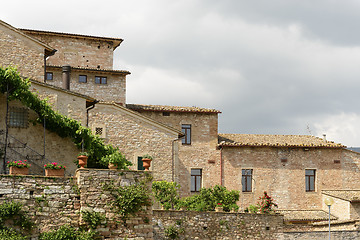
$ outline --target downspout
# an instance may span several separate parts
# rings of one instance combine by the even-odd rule
[[[175,151],[174,146],[175,142],[181,139],[183,137],[179,137],[176,139],[172,140],[172,182],[175,182],[175,154],[174,149]]]
[[[94,101],[87,107],[86,114],[86,126],[88,129],[89,125],[89,111],[95,107],[95,104],[99,102],[100,101],[96,100]]]
[[[223,146],[220,146],[220,186],[223,186],[223,154],[222,149],[223,151]]]
[[[53,55],[54,55],[57,50],[55,49],[53,50],[47,54],[46,50],[45,49],[44,58],[44,81],[46,84],[46,69],[47,63],[46,65],[47,58]]]

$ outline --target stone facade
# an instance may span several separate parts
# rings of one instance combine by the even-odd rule
[[[171,211],[153,210],[154,235],[154,239],[167,239],[164,231],[173,225],[178,232],[179,239],[230,239],[281,239],[283,228],[283,215],[277,215],[252,214],[240,213],[203,212],[178,211]]]
[[[133,163],[132,169],[138,169],[138,158],[146,154],[150,154],[154,158],[150,168],[153,172],[155,179],[171,181],[174,177],[174,162],[177,161],[178,138],[179,132],[165,125],[162,125],[150,119],[147,119],[137,113],[118,105],[110,103],[98,103],[93,110],[90,111],[90,126],[96,134],[96,128],[102,128],[104,138],[105,142],[119,148],[126,158]]]
[[[35,227],[32,232],[32,237],[36,237],[41,232],[59,228],[59,226],[66,224],[76,227],[85,224],[81,217],[81,211],[85,210],[98,212],[102,214],[106,217],[106,222],[96,229],[105,239],[153,239],[153,235],[151,222],[145,224],[144,219],[152,219],[152,213],[151,208],[146,208],[135,216],[130,218],[126,227],[122,223],[117,215],[112,208],[106,204],[112,199],[110,193],[103,190],[103,184],[112,180],[122,186],[133,184],[145,178],[144,172],[136,171],[131,171],[123,172],[111,170],[79,169],[76,173],[76,178],[52,178],[36,176],[26,176],[20,177],[5,175],[0,175],[0,203],[11,200],[22,203],[35,225]]]
[[[256,203],[258,198],[266,191],[272,196],[281,209],[322,209],[322,203],[321,190],[326,189],[352,189],[356,188],[355,184],[360,181],[360,176],[357,172],[358,166],[359,154],[342,149],[320,148],[287,148],[265,147],[225,147],[223,150],[224,185],[231,189],[241,190],[242,169],[252,169],[253,173],[252,178],[252,188],[250,192],[241,192],[239,205],[243,209],[249,205]],[[315,184],[315,191],[306,192],[305,187],[305,169],[313,169],[316,171]],[[340,159],[339,163],[333,162]],[[286,162],[282,161],[286,156]]]
[[[44,77],[44,58],[46,51],[46,47],[50,51],[52,49],[24,34],[19,31],[11,26],[5,23],[0,20],[0,66],[6,67],[7,66],[12,66],[17,67],[19,72],[24,76],[43,81]]]
[[[9,127],[8,130],[9,136],[8,140],[7,157],[12,160],[22,160],[27,159],[32,165],[30,169],[30,173],[43,175],[44,173],[43,165],[50,162],[54,162],[54,161],[67,166],[66,174],[69,175],[77,168],[74,162],[79,151],[70,138],[62,138],[56,134],[47,130],[45,132],[45,159],[43,158],[44,152],[44,127],[40,124],[33,124],[39,116],[35,112],[25,107],[18,101],[11,101],[9,104],[9,112],[13,110],[20,110],[25,113],[25,120],[26,122],[25,127]],[[1,133],[0,138],[1,148],[4,149],[5,135],[6,100],[5,96],[0,94],[0,127]],[[3,161],[0,161],[1,172],[3,172]]]
[[[191,194],[190,188],[191,182],[191,169],[202,169],[202,187],[210,187],[220,183],[220,177],[219,173],[220,163],[220,151],[217,150],[218,138],[218,112],[201,112],[186,112],[172,111],[165,115],[162,113],[168,111],[145,111],[137,110],[144,116],[148,117],[157,121],[168,125],[176,129],[181,130],[182,124],[187,124],[191,125],[191,144],[182,144],[180,139],[179,152],[179,157],[176,166],[175,181],[181,185],[180,196],[187,196]]]

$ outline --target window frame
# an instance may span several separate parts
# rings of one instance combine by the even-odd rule
[[[143,167],[142,156],[138,156],[137,159],[137,170],[139,171],[143,171],[146,169]]]
[[[253,169],[242,169],[242,178],[241,182],[242,186],[242,192],[252,192],[252,183],[253,173]],[[250,175],[249,173],[250,170]],[[249,186],[250,183],[250,188]]]
[[[7,123],[10,128],[28,128],[28,123],[29,115],[28,117],[29,112],[27,108],[17,107],[10,107],[9,112],[8,123]]]
[[[107,84],[107,77],[105,76],[95,76],[95,79],[94,80],[95,84]],[[96,81],[99,80],[98,82]]]
[[[308,192],[316,192],[316,169],[305,169],[305,191]],[[307,171],[312,171],[312,174],[308,174]],[[312,183],[311,181],[312,179]]]
[[[186,135],[183,137],[182,138],[182,144],[185,145],[191,145],[191,140],[192,136],[191,135],[192,130],[191,128],[191,124],[182,124],[181,128],[183,133]]]
[[[198,193],[202,187],[202,169],[200,168],[191,168],[190,171],[190,177],[191,175],[190,182],[190,192],[194,193]],[[193,170],[199,170],[200,172],[199,174],[193,173]],[[197,186],[198,181],[200,186]],[[192,187],[194,184],[194,190]]]
[[[79,75],[79,79],[78,77],[79,83],[87,83],[87,75]],[[81,77],[85,77],[85,81],[81,81]]]
[[[45,75],[46,79],[47,80],[48,80],[52,81],[53,79],[53,72],[46,72],[46,77]],[[51,79],[47,77],[50,76],[51,76]]]

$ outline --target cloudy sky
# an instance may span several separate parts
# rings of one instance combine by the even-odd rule
[[[127,103],[191,106],[214,108],[222,111],[219,117],[219,132],[224,133],[291,134],[310,134],[321,137],[325,132],[327,139],[350,146],[360,146],[360,108],[356,107],[360,99],[360,36],[360,0],[339,0],[257,0],[253,1],[237,0],[144,0],[62,1],[12,0],[2,2],[0,10],[1,19],[15,27],[121,38],[125,40],[115,52],[115,69],[131,71],[127,79]]]

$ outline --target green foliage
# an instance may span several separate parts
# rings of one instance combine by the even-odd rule
[[[17,232],[14,229],[3,227],[4,228],[0,228],[0,240],[27,240],[28,238]]]
[[[57,230],[40,233],[39,240],[89,240],[100,239],[96,231],[86,231],[74,228],[74,227],[67,225],[63,225]]]
[[[179,227],[180,226],[170,225],[167,228],[166,226],[164,230],[165,236],[169,239],[178,239],[180,234],[184,233],[184,229]]]
[[[102,222],[106,221],[106,217],[102,214],[98,212],[82,211],[82,219],[86,222],[90,229],[96,229],[97,227],[97,226],[101,225]]]
[[[119,169],[125,169],[127,165],[126,166],[127,161],[125,157],[121,152],[117,151],[113,153],[105,156],[101,158],[101,162],[102,164],[107,166],[110,162],[111,163],[118,166],[116,167]]]
[[[44,119],[46,119],[46,128],[62,137],[70,137],[79,149],[83,146],[89,154],[88,167],[102,168],[106,167],[100,161],[102,157],[117,152],[115,148],[110,145],[105,145],[102,139],[92,134],[90,129],[82,126],[80,122],[62,115],[52,109],[52,107],[44,100],[40,100],[37,95],[36,95],[29,90],[30,82],[26,79],[21,78],[16,69],[9,67],[4,69],[0,67],[0,92],[4,93],[8,91],[9,100],[18,100],[38,114],[37,122],[43,124]],[[131,164],[129,161],[124,160],[122,166],[124,169]]]
[[[44,166],[45,169],[66,169],[66,166],[59,164],[55,162],[50,163],[46,164]]]
[[[228,212],[232,209],[238,209],[236,203],[239,199],[239,191],[233,190],[230,191],[226,189],[226,187],[216,185],[212,188],[202,188],[199,193],[200,194],[194,195],[186,198],[182,198],[178,206],[185,207],[189,210],[198,211],[214,211],[215,207],[220,203],[223,208],[223,210]]]
[[[10,201],[12,202],[3,202],[0,206],[0,239],[11,239],[18,240],[27,239],[23,236],[26,231],[31,231],[33,224],[30,220],[27,215],[22,209],[22,205],[21,203]],[[6,227],[6,225],[13,227],[19,227],[22,232],[18,232],[14,229]]]
[[[245,209],[245,212],[256,213],[257,213],[259,209],[258,206],[254,205],[249,205],[249,207]]]
[[[11,167],[24,168],[28,168],[32,165],[28,163],[27,164],[27,160],[19,160],[17,161],[11,161],[13,162],[8,161],[7,163],[7,167]]]
[[[165,210],[174,209],[177,204],[178,204],[179,200],[178,189],[179,191],[180,186],[179,184],[175,182],[160,181],[156,181],[152,183],[152,191],[156,200],[162,205]]]
[[[146,154],[142,156],[142,159],[148,159],[153,160],[153,157],[151,155],[147,154]]]
[[[277,207],[279,206],[275,203],[274,202],[272,198],[268,195],[266,191],[264,191],[264,195],[261,197],[259,197],[258,207],[259,207],[261,213],[270,213],[274,211],[273,208],[273,207]]]
[[[110,203],[114,208],[116,213],[120,215],[125,224],[129,216],[133,216],[143,208],[143,206],[151,206],[151,200],[149,192],[148,194],[148,189],[146,185],[147,181],[144,180],[129,186],[117,186],[112,182],[104,184],[103,190],[109,191],[113,198]]]

